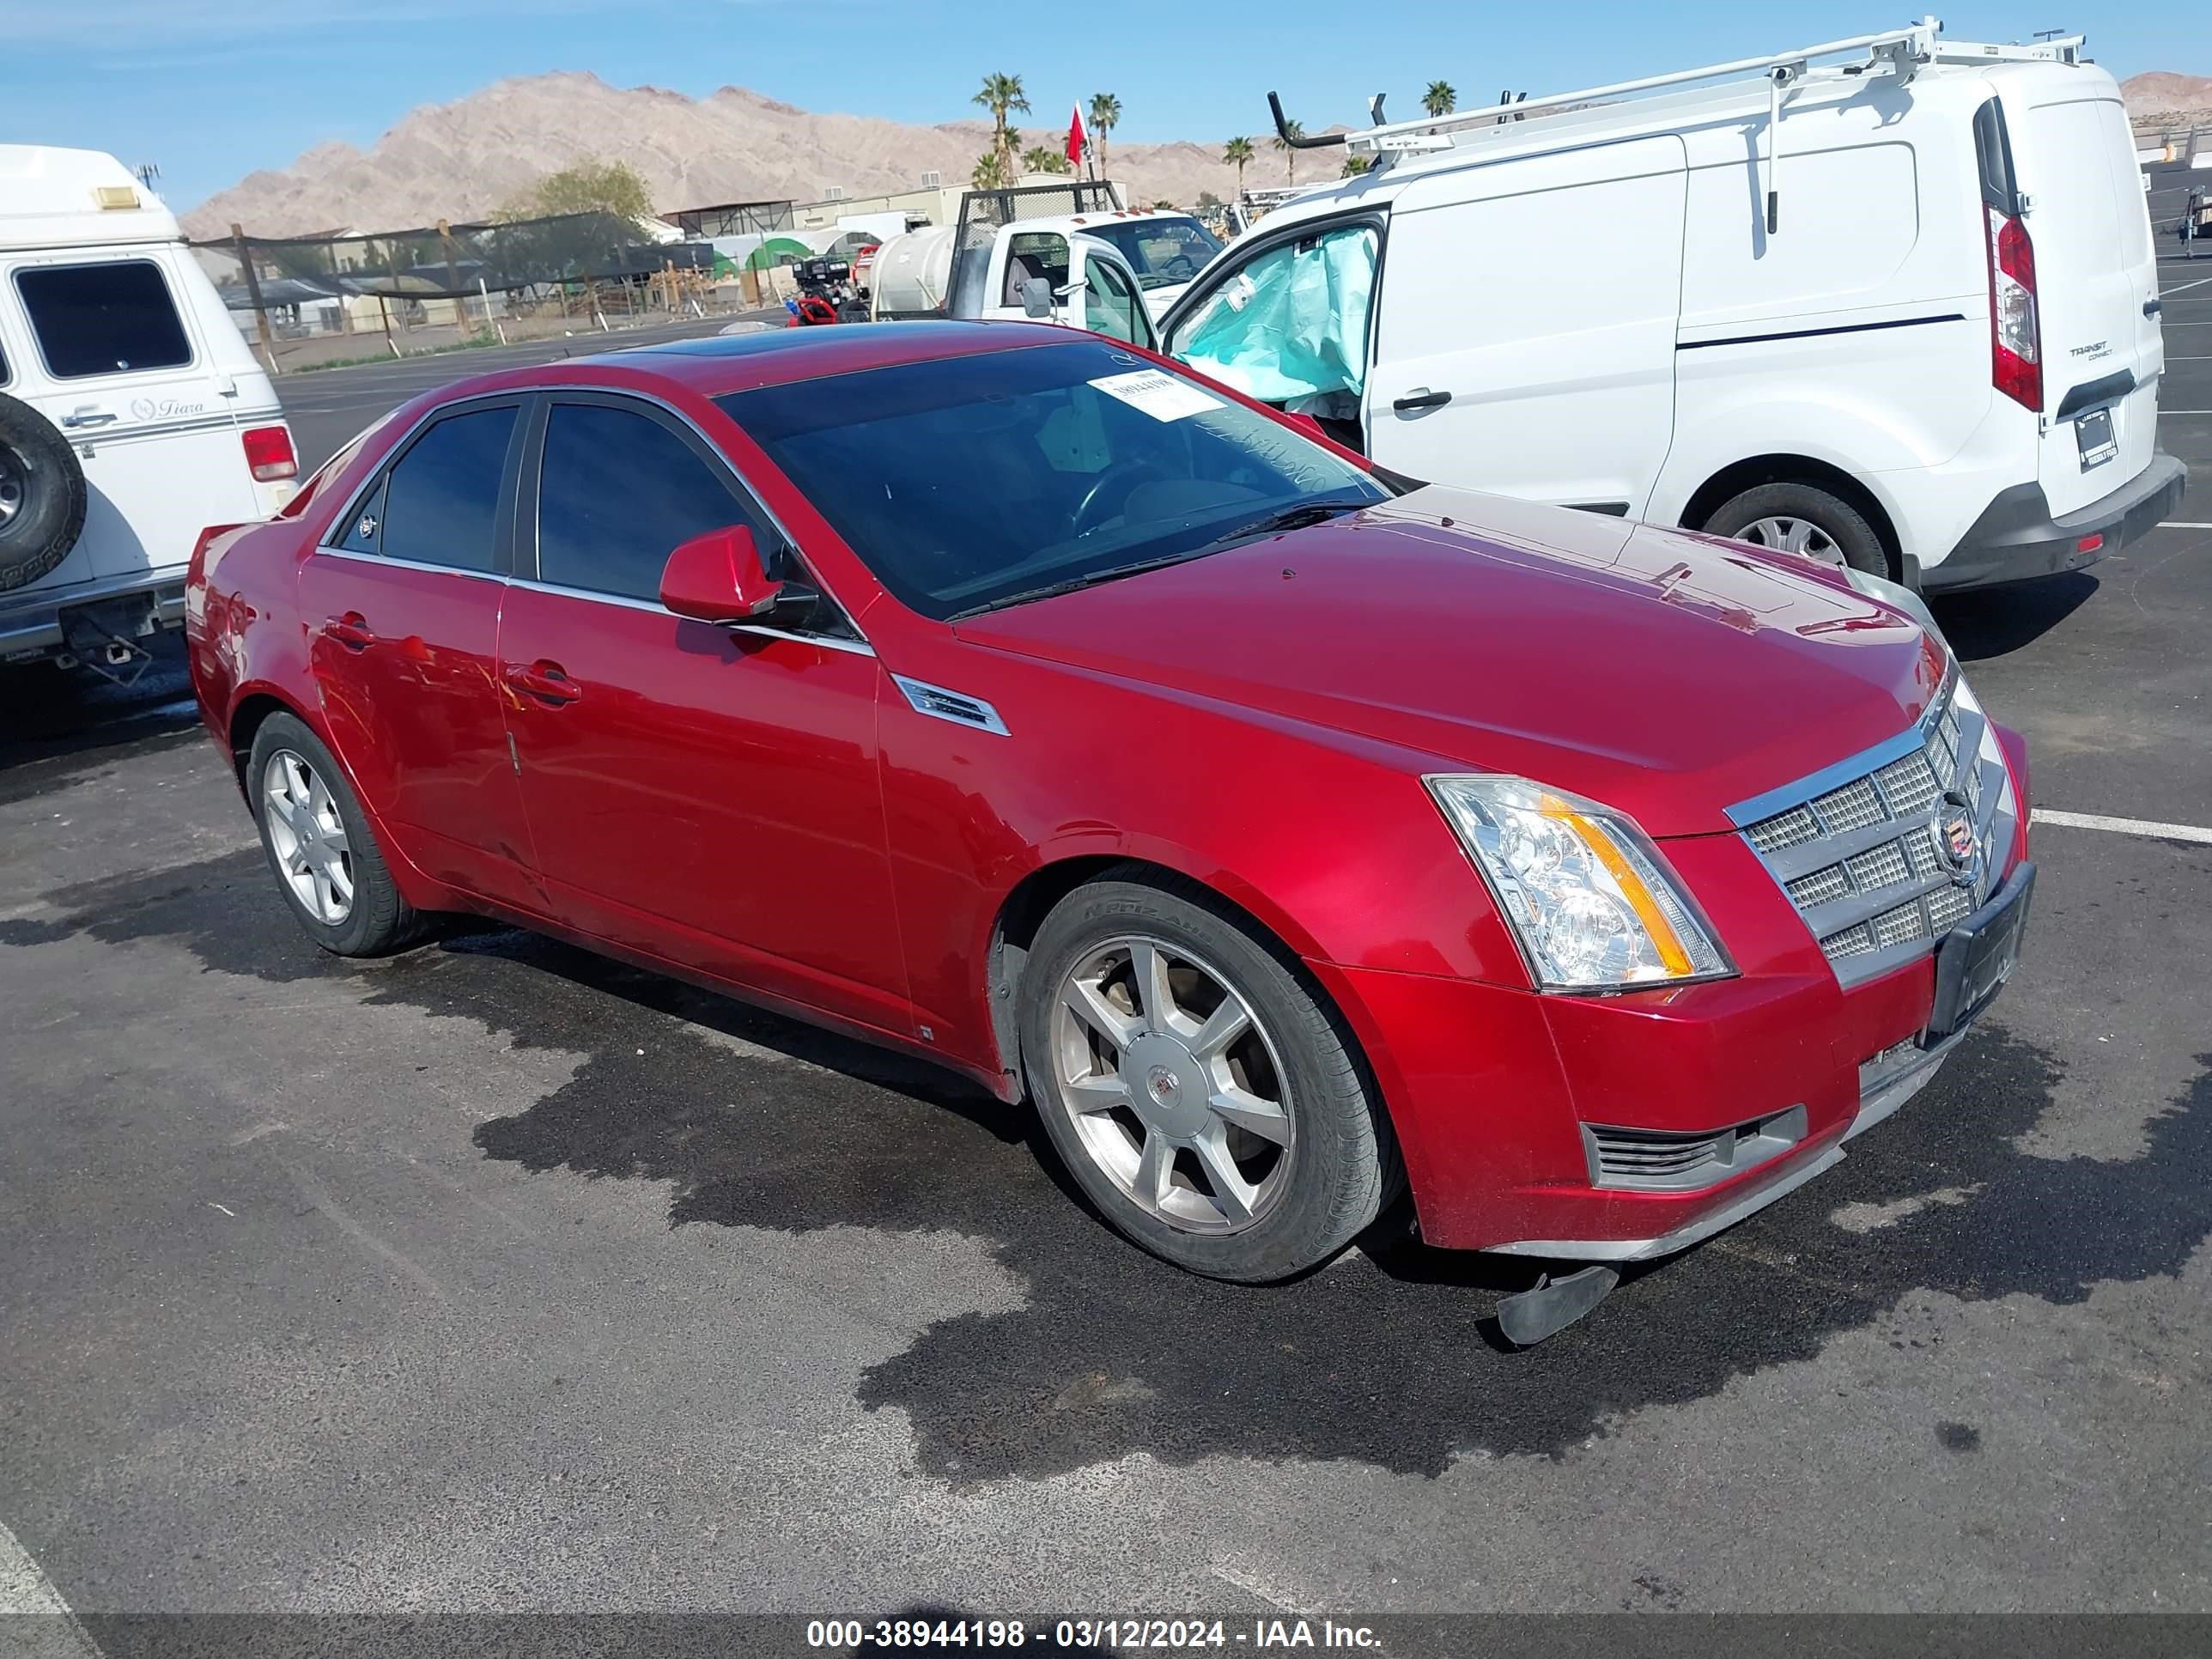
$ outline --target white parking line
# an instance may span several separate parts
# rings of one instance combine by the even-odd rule
[[[2212,529],[2212,521],[2160,521],[2157,527],[2190,529],[2194,530]]]
[[[100,1659],[100,1650],[54,1587],[4,1524],[0,1524],[0,1618],[27,1614],[27,1635],[21,1629],[10,1631],[9,1653],[24,1655],[26,1659]],[[20,1635],[26,1644],[19,1648],[12,1644]]]
[[[2160,839],[2174,840],[2212,845],[2212,828],[2113,817],[2098,814],[2083,814],[2038,807],[2032,813],[2033,823],[2103,830]]]

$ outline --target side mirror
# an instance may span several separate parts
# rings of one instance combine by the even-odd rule
[[[659,595],[662,605],[678,616],[715,623],[742,621],[764,615],[777,605],[784,585],[768,579],[751,530],[740,525],[709,532],[681,544],[672,553],[664,569]]]
[[[1284,418],[1309,437],[1317,441],[1325,441],[1327,435],[1318,422],[1313,416],[1305,413],[1285,411]]]
[[[1026,318],[1050,320],[1054,312],[1053,288],[1048,280],[1044,278],[1028,278],[1018,283],[1016,290]]]

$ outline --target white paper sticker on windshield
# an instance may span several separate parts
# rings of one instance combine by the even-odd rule
[[[1089,385],[1165,422],[1224,408],[1224,401],[1159,369],[1149,368],[1091,380]]]

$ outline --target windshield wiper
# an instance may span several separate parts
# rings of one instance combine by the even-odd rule
[[[956,622],[985,613],[1101,585],[1145,572],[1184,562],[1211,550],[1197,550],[1097,571],[1010,594],[951,613],[945,620]]]
[[[1206,544],[1206,550],[1217,550],[1239,541],[1314,525],[1375,503],[1364,499],[1347,500],[1335,499],[1301,502],[1279,510],[1232,529]]]

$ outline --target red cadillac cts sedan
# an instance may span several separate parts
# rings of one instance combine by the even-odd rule
[[[1431,1243],[1600,1263],[1651,1257],[1701,1239],[1809,1179],[1927,1080],[2013,965],[2032,886],[2024,746],[1986,718],[1942,642],[1900,611],[1790,556],[1605,517],[1382,477],[1300,422],[1114,343],[1048,326],[930,323],[707,338],[486,376],[428,395],[356,440],[276,520],[205,538],[189,580],[191,664],[204,719],[241,782],[283,898],[319,944],[345,956],[398,950],[437,911],[489,914],[944,1063],[1008,1100],[1032,1099],[1055,1150],[1104,1217],[1139,1245],[1199,1273],[1267,1281],[1327,1260],[1405,1191]]]

